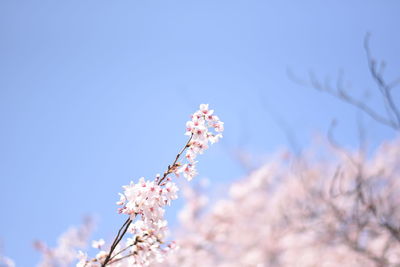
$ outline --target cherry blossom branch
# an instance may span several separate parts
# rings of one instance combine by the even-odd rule
[[[79,257],[80,259],[77,266],[96,267],[104,267],[122,259],[132,256],[128,261],[128,265],[132,265],[146,266],[155,260],[161,262],[169,250],[174,249],[174,242],[165,245],[164,239],[167,233],[167,222],[164,218],[165,206],[170,205],[171,201],[177,198],[177,192],[179,189],[169,176],[169,174],[174,174],[177,178],[182,173],[185,178],[190,181],[197,173],[195,159],[198,154],[202,154],[208,147],[208,143],[216,143],[222,136],[223,124],[217,116],[213,115],[213,110],[209,110],[207,104],[201,104],[199,110],[192,115],[191,120],[186,123],[186,135],[190,136],[183,148],[179,151],[171,165],[168,165],[167,169],[162,176],[158,175],[153,181],[146,181],[144,177],[140,178],[137,183],[131,182],[129,185],[123,186],[124,191],[120,196],[120,200],[116,203],[122,207],[118,209],[120,213],[129,215],[129,217],[119,230],[112,244],[108,253],[102,250],[97,254],[95,259],[87,260],[87,255],[81,252]],[[117,252],[115,251],[127,233],[132,234],[134,238],[128,237],[124,246]],[[100,249],[105,240],[93,241],[93,247]],[[178,162],[185,151],[185,164]],[[210,131],[214,129],[215,132]]]
[[[115,249],[122,239],[126,233],[128,228],[132,222],[132,218],[128,218],[119,230],[117,235],[114,240],[109,252],[106,258],[101,266],[104,267],[111,261],[114,256],[119,254],[129,248],[130,247],[127,247],[120,251],[116,254],[113,256],[111,256]],[[185,145],[177,155],[174,161],[170,166],[169,164],[167,169],[164,173],[162,178],[160,179],[159,180],[157,184],[160,185],[167,176],[169,174],[180,165],[176,164],[178,160],[185,150],[190,146],[189,144],[193,137],[193,133]],[[122,230],[122,234],[120,234],[121,232]],[[157,177],[156,180],[158,179]]]

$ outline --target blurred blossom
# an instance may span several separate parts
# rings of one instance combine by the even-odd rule
[[[0,267],[15,267],[15,264],[13,260],[4,256],[1,256],[0,254]]]
[[[398,266],[400,262],[400,240],[395,229],[399,229],[400,213],[400,183],[400,139],[383,144],[370,159],[366,159],[350,151],[339,151],[329,148],[327,152],[331,155],[336,155],[328,160],[317,160],[310,155],[292,159],[291,168],[287,164],[288,159],[280,155],[266,163],[243,179],[231,185],[229,191],[229,198],[217,201],[208,211],[202,195],[189,188],[185,188],[186,204],[179,216],[182,224],[178,233],[177,245],[181,248],[168,257],[162,266],[336,266]],[[362,179],[363,201],[360,197],[357,185],[359,179]]]
[[[83,249],[88,246],[89,238],[93,230],[93,221],[88,217],[80,227],[71,227],[64,233],[59,237],[57,245],[55,248],[49,248],[44,242],[38,241],[34,243],[35,248],[41,252],[42,256],[41,260],[37,266],[40,267],[67,267],[72,265],[76,260],[77,253],[79,249]]]

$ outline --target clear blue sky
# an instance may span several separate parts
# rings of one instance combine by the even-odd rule
[[[44,1],[1,0],[0,5],[0,237],[4,253],[15,259],[19,266],[33,266],[38,260],[38,255],[32,248],[32,241],[39,238],[55,245],[57,236],[71,225],[78,225],[85,214],[94,214],[100,219],[95,237],[111,238],[123,220],[115,211],[115,202],[123,184],[142,176],[151,177],[165,168],[185,141],[184,126],[189,114],[201,103],[209,103],[226,123],[225,139],[200,158],[200,173],[213,181],[228,182],[243,175],[243,171],[229,154],[232,149],[242,148],[254,153],[270,153],[287,144],[284,134],[274,121],[277,116],[283,118],[295,134],[299,143],[304,146],[309,143],[314,133],[326,131],[333,116],[339,120],[338,138],[346,145],[355,146],[357,136],[354,125],[357,112],[352,108],[312,89],[302,87],[289,80],[285,70],[289,67],[300,76],[307,77],[310,70],[323,77],[335,78],[339,69],[343,70],[356,95],[363,89],[375,89],[367,69],[363,44],[364,35],[369,30],[372,34],[371,45],[374,55],[387,60],[387,78],[395,78],[400,72],[399,1],[253,1],[210,1],[145,1],[127,0],[113,1],[95,0]],[[366,119],[366,127],[373,144],[392,136],[392,132]],[[169,215],[173,219],[175,215],[173,209]],[[379,101],[371,102],[379,108]]]

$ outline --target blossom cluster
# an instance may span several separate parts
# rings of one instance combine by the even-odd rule
[[[219,117],[214,114],[214,110],[210,110],[207,104],[201,104],[200,109],[191,116],[191,120],[186,123],[186,133],[184,134],[191,136],[191,140],[189,144],[189,148],[187,151],[185,156],[189,163],[184,164],[181,168],[177,170],[177,173],[183,173],[184,177],[190,181],[197,173],[195,164],[198,163],[195,161],[197,154],[203,154],[206,149],[208,149],[208,144],[211,143],[212,144],[218,142],[219,139],[222,138],[222,133],[224,129],[224,123],[220,121]],[[213,128],[215,132],[212,131]]]
[[[104,240],[94,241],[92,246],[100,250],[95,259],[89,260],[85,253],[80,253],[78,267],[106,266],[147,266],[153,262],[162,262],[168,252],[176,248],[174,242],[165,243],[168,229],[167,222],[164,217],[165,210],[165,206],[170,205],[172,200],[177,199],[178,186],[172,180],[171,173],[178,177],[182,174],[189,181],[197,174],[195,157],[202,153],[208,148],[208,144],[217,142],[222,136],[223,124],[216,115],[213,114],[213,110],[209,110],[207,104],[201,104],[199,110],[192,115],[191,120],[187,122],[186,134],[190,136],[189,140],[174,161],[162,175],[157,175],[153,181],[147,180],[143,177],[136,183],[132,181],[129,185],[123,186],[123,193],[120,193],[120,198],[117,204],[121,207],[117,210],[122,214],[130,216],[126,223],[121,229],[126,229],[126,233],[132,235],[123,242],[120,240],[112,245],[109,253],[103,249],[104,245]],[[185,155],[186,163],[179,162],[180,156],[186,151]]]

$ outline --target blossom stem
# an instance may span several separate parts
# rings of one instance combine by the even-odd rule
[[[111,258],[111,256],[114,251],[116,247],[122,239],[129,227],[132,222],[131,218],[129,217],[122,226],[119,230],[116,237],[115,238],[112,245],[111,246],[110,251],[101,266],[104,267],[105,267],[110,260]]]
[[[160,185],[165,178],[166,178],[168,174],[170,174],[172,169],[175,168],[178,160],[182,154],[190,145],[190,143],[193,137],[193,135],[192,133],[189,139],[185,145],[178,154],[177,154],[175,159],[171,166],[169,164],[167,171],[164,172],[163,177],[159,180],[158,185]]]

